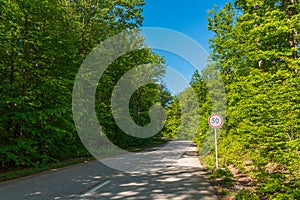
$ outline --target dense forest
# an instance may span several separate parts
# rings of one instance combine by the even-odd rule
[[[1,94],[0,103],[0,160],[2,169],[10,167],[26,167],[42,165],[51,162],[59,161],[69,158],[75,158],[89,155],[77,134],[72,115],[72,92],[76,74],[87,55],[104,40],[127,29],[140,28],[143,19],[142,12],[144,1],[125,1],[121,0],[109,1],[58,1],[54,0],[46,1],[9,0],[0,2],[1,52],[0,70],[1,82],[0,88]],[[113,62],[105,72],[99,82],[96,97],[97,116],[107,136],[115,143],[125,149],[144,145],[152,142],[160,136],[143,139],[130,136],[125,134],[116,126],[111,112],[110,97],[115,85],[122,75],[137,65],[145,64],[162,65],[165,59],[153,53],[150,49],[144,48],[122,56]],[[140,125],[149,124],[148,110],[150,106],[158,100],[163,104],[169,101],[171,97],[162,84],[155,84],[139,88],[130,99],[130,113],[135,122]],[[158,80],[165,73],[162,66],[152,78]]]
[[[300,94],[299,55],[300,7],[299,3],[293,0],[269,1],[262,0],[254,1],[237,0],[232,3],[228,3],[221,9],[216,8],[210,11],[208,19],[208,29],[214,32],[214,36],[210,42],[212,64],[216,66],[224,80],[226,93],[226,107],[225,124],[219,136],[219,160],[222,167],[237,175],[241,174],[247,176],[245,180],[249,182],[237,196],[241,199],[300,199],[300,152],[299,148],[300,144]],[[193,80],[192,86],[205,89],[198,94],[206,94],[206,89],[202,86],[206,78],[196,75],[197,81]],[[203,158],[207,162],[213,165],[215,160],[212,154]],[[205,130],[209,129],[206,123],[207,117],[200,124],[200,129]],[[208,106],[202,102],[201,112],[204,116],[207,112]],[[196,139],[200,146],[203,136],[199,135]],[[207,103],[214,98],[209,94],[206,99]]]
[[[220,8],[216,7],[208,12],[208,29],[215,34],[210,40],[210,62],[202,71],[196,71],[190,81],[191,87],[176,95],[172,96],[161,80],[165,73],[164,58],[147,48],[142,48],[131,52],[116,59],[107,69],[99,81],[95,101],[98,120],[106,136],[118,146],[128,150],[133,147],[148,145],[157,141],[162,137],[181,139],[193,139],[197,144],[201,158],[208,168],[214,168],[214,151],[206,146],[210,142],[213,131],[207,122],[209,115],[217,112],[223,116],[225,123],[219,131],[219,163],[224,172],[234,176],[243,175],[249,183],[237,191],[236,199],[300,199],[300,93],[299,56],[300,4],[294,0],[237,0]],[[68,1],[7,0],[0,2],[0,81],[0,169],[31,167],[89,155],[78,135],[74,124],[72,112],[72,93],[76,75],[82,63],[91,51],[108,38],[125,30],[141,27],[143,20],[142,11],[145,4],[143,0],[122,0]],[[148,138],[138,138],[126,134],[117,126],[112,112],[111,97],[115,85],[124,74],[142,63],[155,68],[156,72],[151,78],[158,83],[139,87],[130,98],[129,106],[130,116],[137,125],[144,126],[150,123],[149,108],[158,103],[166,108],[167,116],[163,130],[156,135]],[[188,126],[180,127],[186,121],[196,122],[197,132]],[[182,109],[192,109],[196,115],[185,115]],[[216,85],[214,78],[223,80],[224,85]],[[197,94],[197,99],[190,98],[193,90]],[[225,101],[225,105],[219,103],[216,99]]]

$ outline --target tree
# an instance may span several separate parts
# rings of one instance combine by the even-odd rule
[[[164,138],[175,139],[177,138],[177,134],[179,130],[181,119],[180,121],[181,116],[181,112],[179,102],[177,98],[175,97],[173,97],[173,99],[171,103],[167,105],[166,110],[167,117],[164,128],[162,131],[162,135]]]
[[[299,180],[299,174],[295,168],[299,168],[299,158],[298,149],[294,147],[299,143],[299,73],[298,44],[299,18],[299,4],[295,1],[238,1],[234,5],[230,3],[225,5],[223,9],[212,11],[208,21],[208,28],[216,33],[211,40],[212,58],[220,70],[225,81],[227,102],[226,120],[226,134],[221,137],[219,149],[222,162],[227,165],[231,164],[243,170],[251,169],[251,173],[255,172],[255,178],[262,182],[260,189],[265,195],[276,198],[296,198],[298,190],[292,189],[297,187],[294,181]],[[279,184],[270,186],[271,182],[266,181],[266,176],[275,181]],[[280,194],[284,187],[285,194]]]
[[[2,167],[31,166],[52,161],[62,160],[67,158],[88,155],[77,135],[72,117],[72,92],[75,76],[81,64],[87,55],[102,41],[127,29],[137,28],[141,25],[143,18],[141,14],[145,2],[141,0],[137,1],[125,1],[121,0],[107,1],[102,0],[88,1],[51,0],[47,1],[8,0],[0,2],[0,25],[1,29],[0,38],[1,43],[0,48],[0,76],[1,80],[0,89],[1,94],[0,101],[0,158]],[[110,84],[116,82],[116,77],[120,77],[127,69],[126,63],[135,61],[134,60],[120,62],[115,70],[108,72],[104,82]],[[139,58],[141,62],[159,62],[159,57],[148,50],[142,50],[131,54],[132,58]],[[111,96],[109,87],[102,91],[101,98],[107,98]],[[100,102],[102,109],[110,109],[108,104],[104,105]]]
[[[157,104],[161,106],[166,106],[162,104],[167,101],[163,95],[167,92],[159,85],[159,81],[165,72],[163,63],[165,62],[161,57],[153,53],[150,49],[144,48],[126,54],[122,56],[109,66],[101,78],[98,85],[97,98],[97,102],[102,102],[96,105],[98,112],[98,118],[104,130],[104,132],[115,144],[124,149],[131,148],[135,146],[140,146],[149,143],[155,139],[155,136],[147,138],[138,138],[127,134],[116,125],[115,120],[120,120],[124,124],[128,123],[128,120],[132,120],[137,126],[143,127],[151,123],[149,116],[149,110],[153,105]],[[109,97],[113,92],[116,87],[124,87],[125,91],[121,91],[120,94],[116,94],[117,98],[115,99],[118,105],[125,105],[117,108],[120,110],[112,111],[111,100]],[[123,94],[127,92],[125,88],[134,88],[135,90],[130,99],[126,99]],[[117,84],[120,79],[130,71],[129,78],[125,78],[124,82],[119,86]],[[146,79],[153,84],[147,84],[139,87],[138,83]],[[131,132],[136,131],[134,127],[128,125],[127,128]],[[127,114],[127,109],[129,109],[131,119],[128,119]],[[139,68],[136,66],[143,66]],[[143,136],[144,132],[140,134]]]

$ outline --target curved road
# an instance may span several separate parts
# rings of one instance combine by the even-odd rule
[[[196,200],[200,199],[207,200],[218,200],[214,190],[204,176],[200,162],[196,155],[196,148],[193,143],[185,141],[173,141],[164,146],[154,148],[138,153],[114,157],[101,160],[105,165],[97,161],[89,162],[75,165],[15,180],[0,183],[0,200],[33,200],[76,199],[80,200],[97,199],[105,200],[114,199],[120,199],[137,200],[141,199],[148,200],[165,200],[169,199],[180,200]],[[106,166],[106,165],[113,166],[115,169]]]

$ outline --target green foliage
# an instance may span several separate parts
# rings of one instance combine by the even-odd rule
[[[124,149],[129,150],[134,147],[143,146],[154,142],[161,137],[160,133],[152,137],[144,138],[139,138],[131,136],[125,133],[118,127],[112,114],[111,99],[107,97],[112,94],[115,86],[121,77],[130,70],[134,70],[134,67],[144,64],[150,64],[150,68],[156,72],[150,78],[151,80],[159,82],[162,76],[165,72],[163,63],[165,63],[163,59],[148,49],[142,49],[140,50],[131,52],[118,58],[112,65],[110,65],[104,73],[99,82],[96,95],[96,103],[97,116],[102,127],[105,133],[113,143]],[[144,73],[139,73],[132,77],[128,84],[137,89],[132,95],[129,102],[129,110],[131,118],[136,124],[143,127],[151,123],[149,115],[149,110],[153,105],[157,104],[164,107],[171,97],[161,84],[150,84],[137,88],[135,87],[136,81],[143,77],[151,69],[146,69]]]
[[[278,199],[299,199],[299,164],[300,156],[299,151],[300,123],[299,66],[299,17],[299,3],[295,1],[241,1],[237,0],[233,3],[228,3],[221,9],[215,9],[209,12],[208,23],[208,29],[216,33],[211,40],[211,56],[213,63],[219,70],[225,83],[227,107],[226,114],[226,122],[219,140],[219,161],[223,167],[233,166],[244,172],[261,183],[257,188],[259,195],[265,198]],[[251,192],[242,190],[237,195],[237,199],[255,199],[259,198]],[[202,145],[200,137],[198,145]]]
[[[222,169],[219,169],[215,170],[211,177],[213,179],[222,178],[226,177],[227,178],[231,177],[232,178],[233,176],[230,171],[226,169],[227,170]]]
[[[133,1],[114,0],[110,1],[99,0],[93,1],[69,1],[65,0],[59,1],[53,0],[45,1],[9,0],[0,2],[0,39],[1,43],[0,50],[0,77],[1,81],[0,88],[0,160],[1,168],[28,166],[35,166],[64,159],[84,156],[88,154],[77,135],[73,121],[71,102],[73,85],[76,74],[81,64],[90,51],[102,41],[126,29],[137,28],[141,25],[143,18],[141,14],[145,3],[143,0]],[[137,64],[152,63],[163,63],[162,59],[148,50],[141,50],[130,54],[131,58],[123,58],[113,70],[108,71],[105,77],[99,82],[112,85],[127,71]],[[102,108],[100,119],[107,119],[107,129],[112,138],[117,136],[120,132],[114,132],[115,126],[110,113],[110,104],[107,100],[111,95],[111,87],[103,87],[101,98],[106,100],[95,103]],[[149,101],[151,91],[157,91],[155,95],[159,101],[161,86],[152,86],[148,88],[141,88],[138,92],[143,94],[141,110],[143,117],[142,125],[148,123],[146,110],[153,101]],[[125,146],[132,146],[150,141],[140,141],[135,143],[132,139],[125,138],[123,142]],[[165,72],[159,71],[158,76]],[[137,96],[132,99],[136,101]]]
[[[193,75],[190,83],[195,92],[197,96],[199,108],[200,117],[199,121],[198,130],[194,139],[197,144],[200,148],[204,145],[204,141],[206,137],[210,130],[208,125],[207,120],[211,112],[211,101],[210,94],[208,91],[207,83],[198,71],[195,71]]]
[[[203,79],[200,74],[196,71],[193,76],[191,82],[191,87],[187,88],[174,97],[174,99],[167,107],[167,118],[165,126],[163,132],[163,136],[169,138],[174,138],[182,140],[193,140],[199,144],[205,137],[208,130],[207,117],[209,115],[210,107],[209,102],[208,91],[205,84]]]
[[[167,117],[165,125],[162,131],[162,136],[166,138],[173,139],[174,139],[178,136],[177,135],[180,125],[181,112],[179,102],[177,98],[173,98],[175,99],[166,107],[166,111]]]
[[[260,199],[258,195],[257,195],[252,191],[248,189],[244,189],[240,190],[239,192],[237,192],[236,196],[236,200],[258,200]]]

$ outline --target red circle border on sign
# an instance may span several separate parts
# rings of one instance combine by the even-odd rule
[[[208,118],[208,124],[213,128],[219,128],[223,125],[224,121],[223,117],[221,115],[217,114],[213,114],[209,116],[211,117]],[[217,116],[220,117],[222,122],[221,123],[219,126],[212,126],[214,125],[210,124],[210,120],[213,116]]]

